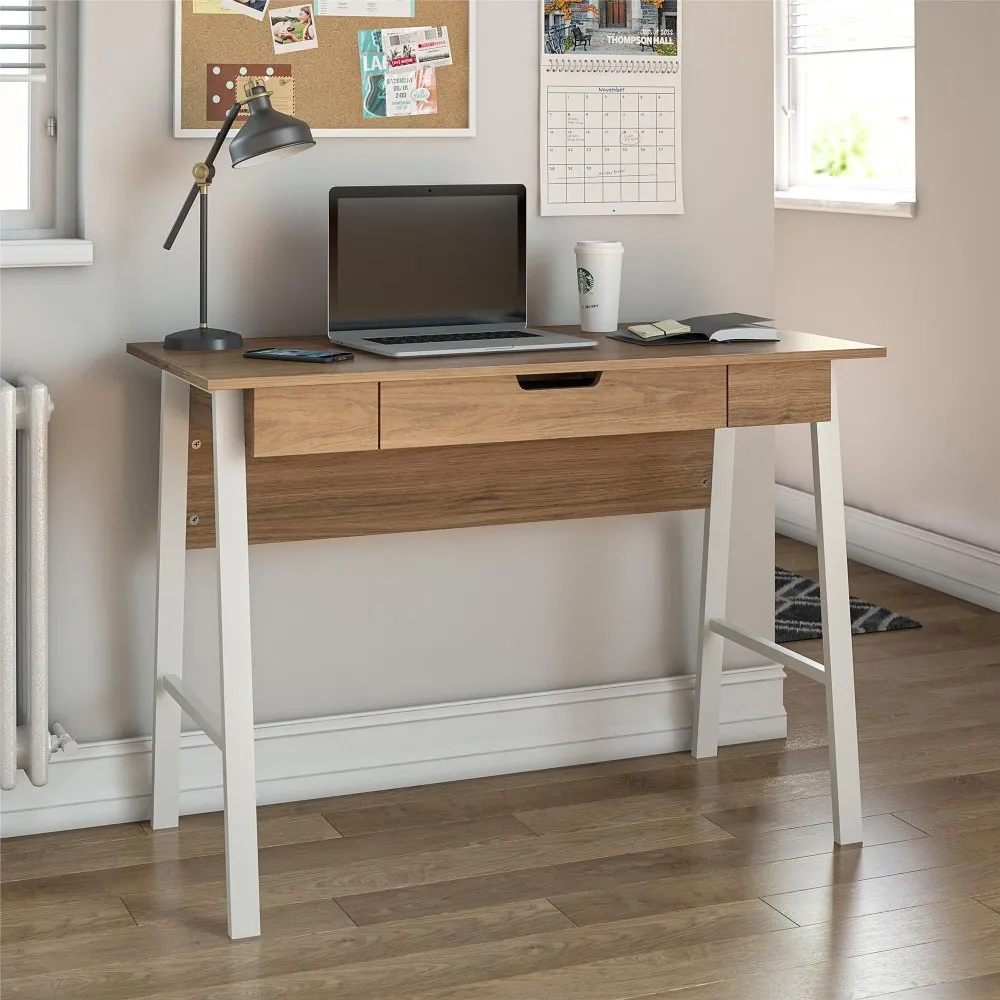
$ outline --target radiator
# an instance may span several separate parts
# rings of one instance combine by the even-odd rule
[[[49,759],[54,751],[76,747],[61,725],[54,724],[50,733],[48,710],[48,424],[53,405],[46,386],[33,379],[23,377],[16,386],[0,380],[0,789],[9,790],[16,785],[18,769],[23,769],[34,786],[47,783]]]

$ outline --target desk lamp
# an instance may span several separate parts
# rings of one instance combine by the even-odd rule
[[[166,337],[163,344],[165,349],[195,351],[234,349],[242,346],[243,338],[237,333],[207,326],[207,211],[208,191],[215,174],[214,162],[241,108],[248,105],[249,118],[229,145],[233,168],[263,163],[297,153],[315,145],[309,126],[304,122],[275,110],[270,102],[270,94],[261,81],[248,83],[244,100],[237,99],[229,110],[207,157],[193,167],[194,183],[164,244],[164,249],[170,250],[192,207],[196,197],[200,196],[200,323],[198,328],[175,332]]]

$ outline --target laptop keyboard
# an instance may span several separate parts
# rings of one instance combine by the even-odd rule
[[[393,345],[473,341],[506,340],[535,338],[540,335],[523,331],[497,331],[495,332],[478,332],[447,334],[428,334],[408,336],[371,337],[364,338],[371,342],[386,345]]]

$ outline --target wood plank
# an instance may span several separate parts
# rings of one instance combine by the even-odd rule
[[[97,931],[111,929],[117,934],[136,925],[123,902],[118,896],[95,894],[89,897],[75,901],[72,906],[58,905],[23,905],[15,907],[5,906],[0,921],[0,939],[5,949],[12,944],[49,939],[67,938],[85,932],[90,935]]]
[[[892,1000],[996,1000],[1000,995],[1000,973],[990,975],[980,976],[939,983],[924,987],[918,987],[911,990],[896,991],[891,994]],[[889,1000],[889,994],[880,994],[873,1000]]]
[[[1000,770],[934,779],[925,781],[863,789],[863,813],[869,815],[892,812],[919,829],[925,829],[913,818],[921,807],[932,810],[948,807],[961,808],[963,804],[997,802],[1000,797]],[[719,811],[701,810],[712,821],[735,836],[750,837],[760,833],[829,821],[832,815],[829,795],[820,795],[814,797],[787,799]],[[519,818],[537,832],[541,832],[528,814],[519,814]],[[984,825],[1000,826],[1000,819]]]
[[[261,849],[259,856],[261,875],[281,877],[293,872],[309,872],[313,867],[350,866],[368,861],[474,845],[517,840],[535,841],[535,835],[509,815],[462,823],[451,823],[384,832],[365,838],[340,838]],[[6,883],[3,892],[4,905],[69,902],[101,890],[116,895],[163,891],[223,881],[225,876],[224,857],[217,855],[165,860],[67,875]],[[315,899],[322,895],[316,891],[308,898]]]
[[[190,887],[124,895],[123,901],[135,926],[142,928],[198,930],[202,940],[208,936],[220,942],[228,940],[228,913],[225,881],[214,881]],[[262,935],[269,928],[284,927],[286,937],[291,926],[301,933],[313,926],[329,930],[357,926],[337,902],[318,893],[297,895],[290,891],[277,895],[261,892]]]
[[[897,814],[905,821],[929,834],[943,834],[987,828],[1000,828],[1000,796],[995,792],[985,792],[980,795],[941,805],[901,811]]]
[[[682,947],[792,927],[791,922],[756,900],[731,906],[693,910],[670,920],[624,922],[612,929],[581,930],[570,925],[541,933],[481,940],[473,944],[454,945],[441,937],[426,951],[365,961],[341,948],[341,961],[334,966],[321,938],[284,942],[282,949],[261,948],[254,962],[224,963],[213,968],[200,954],[188,959],[178,956],[172,966],[150,976],[146,970],[132,972],[119,966],[81,977],[73,992],[74,1000],[119,1000],[177,987],[175,983],[197,978],[200,990],[218,989],[220,996],[236,996],[246,979],[263,978],[278,991],[292,983],[292,995],[322,982],[329,996],[372,997],[395,996],[399,990],[471,983],[483,978],[551,969],[604,957],[613,958],[668,947]],[[18,1000],[42,994],[59,979],[49,974],[11,983],[9,998]],[[344,937],[354,940],[357,932],[348,932]]]
[[[774,1000],[779,997],[812,1000],[871,997],[880,986],[903,987],[945,978],[960,968],[970,968],[974,974],[1000,969],[1000,933],[996,923],[982,917],[970,900],[915,908],[899,913],[856,918],[837,928],[823,926],[799,928],[709,943],[699,948],[677,948],[581,964],[549,972],[476,983],[474,994],[477,1000],[521,1000],[525,997],[571,997],[575,1000],[666,999],[682,989],[685,1000]],[[460,988],[443,988],[419,994],[396,994],[400,1000],[461,1000]],[[308,997],[308,992],[285,992],[281,998]],[[948,947],[928,947],[947,940]]]
[[[829,420],[831,409],[831,366],[829,361],[810,361],[802,363],[791,363],[766,366],[733,366],[729,369],[728,392],[728,426],[750,426],[804,423]]]
[[[572,923],[546,900],[537,899],[496,907],[484,907],[442,916],[362,928],[343,923],[344,914],[332,899],[270,909],[262,914],[263,933],[260,939],[229,941],[224,921],[212,929],[182,921],[172,926],[164,922],[135,928],[128,936],[128,952],[123,951],[121,934],[93,933],[87,941],[47,938],[11,953],[9,970],[20,978],[61,970],[97,975],[111,966],[119,970],[124,962],[155,975],[162,969],[176,980],[175,965],[179,954],[199,955],[209,968],[236,959],[270,960],[301,944],[321,953],[329,964],[375,961],[441,948],[473,945],[571,927]]]
[[[94,845],[121,845],[126,846],[144,843],[144,833],[139,823],[131,823],[87,829],[59,831],[40,836],[32,835],[0,839],[0,868],[8,862],[28,858],[39,858]]]
[[[869,955],[825,958],[817,964],[769,971],[760,971],[750,976],[728,976],[721,982],[684,990],[684,1000],[730,1000],[734,995],[743,1000],[772,1000],[776,997],[793,997],[797,1000],[825,1000],[846,997],[856,1000],[883,998],[895,1000],[935,990],[930,994],[953,1000],[962,995],[953,978],[967,971],[986,973],[979,980],[996,981],[996,970],[1000,970],[1000,934],[974,933],[968,940],[954,940],[948,935],[932,947],[921,945],[895,948]],[[644,996],[644,1000],[668,1000],[668,994],[660,992]],[[997,993],[986,993],[987,1000],[996,1000]],[[677,1000],[676,995],[669,995],[669,1000]]]
[[[330,996],[347,996],[354,1000],[372,1000],[389,996],[396,1000],[522,1000],[539,997],[571,997],[575,1000],[614,1000],[665,995],[683,989],[698,997],[695,987],[716,990],[711,1000],[748,996],[758,1000],[792,997],[819,1000],[867,995],[850,989],[853,982],[866,986],[882,981],[900,982],[908,968],[913,971],[910,986],[949,974],[959,967],[969,967],[975,975],[1000,968],[998,916],[969,900],[853,919],[840,929],[823,926],[779,930],[686,943],[682,939],[653,950],[634,952],[625,947],[612,956],[529,971],[537,948],[526,947],[522,964],[517,962],[516,941],[499,977],[491,978],[490,956],[470,949],[464,955],[442,950],[414,956],[404,965],[371,963],[296,973],[267,979],[268,996],[285,1000],[302,1000]],[[245,983],[222,987],[169,993],[176,1000],[234,1000],[247,997]],[[753,986],[772,982],[795,984],[798,969],[804,989],[761,993],[722,992],[721,980],[728,975]],[[828,969],[838,990],[824,993],[811,989],[811,973]],[[505,974],[506,968],[520,964],[522,975]],[[163,993],[150,995],[150,1000],[165,998]]]
[[[723,769],[728,780],[713,783],[706,777],[691,787],[676,779],[665,792],[656,793],[657,779],[648,780],[638,795],[589,795],[582,788],[575,802],[570,789],[552,795],[550,805],[534,809],[526,808],[532,797],[509,803],[515,815],[533,831],[540,834],[646,821],[697,810],[737,837],[831,821],[832,814],[828,787],[829,777],[825,771],[785,774],[763,783],[753,774],[765,768],[746,764]],[[874,784],[863,789],[863,814],[867,816],[966,800],[978,796],[1000,795],[1000,770],[972,774],[953,775],[901,784]],[[357,829],[359,818],[352,817],[341,820],[345,830]],[[805,749],[822,752],[826,735],[819,746]],[[396,815],[405,816],[407,810],[397,810]]]
[[[583,858],[583,851],[535,853],[533,866],[521,863],[519,868],[495,872],[471,872],[445,880],[413,879],[409,885],[364,892],[354,883],[347,882],[347,892],[333,891],[344,909],[359,926],[407,916],[425,916],[467,907],[474,902],[502,903],[544,894],[576,923],[582,923],[572,911],[562,908],[561,897],[579,891],[619,890],[629,884],[710,872],[720,873],[752,863],[822,855],[824,869],[830,869],[829,850],[832,830],[827,825],[770,835],[765,842],[744,843],[731,839],[657,848],[644,846],[634,828],[609,828],[603,837],[621,839],[623,846],[619,853],[601,852],[597,843]],[[929,839],[889,817],[870,821],[866,833],[869,851],[881,842],[908,841],[907,849],[899,853],[911,867],[931,867],[938,853],[918,846]],[[567,834],[538,839],[549,844],[574,843]]]
[[[259,807],[258,813],[276,816],[298,814],[302,812],[341,813],[359,809],[410,802],[438,803],[444,808],[455,799],[464,799],[474,795],[495,793],[505,790],[547,786],[594,778],[615,777],[624,782],[642,779],[643,773],[689,767],[691,759],[687,754],[669,754],[612,760],[536,771],[499,774],[420,786],[409,786]],[[720,758],[729,759],[778,751],[784,740],[720,747]]]
[[[248,455],[254,459],[292,455],[309,455],[376,450],[379,446],[379,392],[377,383],[256,389],[245,394],[246,432]]]
[[[149,823],[143,823],[142,827],[151,842],[151,856],[157,861],[169,858],[181,858],[223,853],[224,847],[224,818],[222,812],[181,817],[178,828],[153,831]],[[341,834],[318,813],[276,817],[259,814],[257,824],[259,849],[296,844],[307,844],[322,840],[339,838]]]
[[[649,867],[644,878],[626,874],[616,883],[609,878],[603,887],[595,877],[588,886],[548,894],[552,901],[579,926],[649,915],[699,905],[775,895],[865,881],[898,874],[953,866],[957,864],[991,864],[995,852],[989,845],[989,837],[979,835],[964,843],[945,844],[929,838],[848,849],[825,855],[801,855],[773,860],[759,859],[749,850],[732,864],[669,869]]]
[[[26,880],[66,877],[79,873],[143,864],[151,859],[152,853],[150,841],[136,824],[136,836],[124,841],[111,837],[108,843],[90,841],[70,850],[49,846],[47,842],[39,840],[39,850],[34,853],[26,851],[3,856],[0,878],[5,886],[4,895],[8,894],[10,884]]]
[[[701,844],[729,838],[725,833],[698,815],[667,822],[610,831],[594,831],[543,838],[528,838],[338,864],[333,852],[325,865],[319,857],[307,871],[288,866],[262,868],[260,887],[262,908],[334,897],[357,924],[371,921],[358,921],[344,902],[350,896],[388,893],[439,883],[485,878],[504,872],[520,873],[561,861],[592,862],[618,854],[661,850],[676,845]],[[184,889],[157,890],[125,895],[125,902],[137,923],[143,924],[162,919],[176,920],[178,905],[190,905]],[[498,900],[470,898],[455,909],[541,896],[538,891]],[[361,838],[351,838],[331,844],[336,847]],[[445,910],[428,910],[426,915]],[[221,900],[222,886],[217,889]]]
[[[203,827],[202,832],[180,833],[176,830],[162,831],[151,837],[140,832],[141,840],[127,845],[88,845],[76,851],[48,852],[37,858],[27,857],[10,860],[3,865],[4,895],[8,898],[19,897],[36,886],[58,883],[63,887],[78,885],[87,894],[86,886],[98,883],[92,873],[120,871],[121,884],[130,884],[133,879],[143,877],[159,865],[159,878],[166,878],[168,869],[187,873],[220,871],[218,857],[222,852],[219,832]],[[264,822],[263,827],[271,852],[264,857],[271,859],[284,846],[286,855],[293,854],[296,844],[306,855],[317,840],[340,839],[337,831],[318,817],[289,824],[281,822]],[[174,861],[179,863],[173,868],[168,868]],[[108,874],[109,881],[115,881],[115,877]]]
[[[977,863],[969,863],[884,876],[762,897],[767,903],[800,925],[838,921],[846,918],[971,896],[978,890],[983,891],[994,885],[1000,890],[1000,857]]]
[[[520,788],[479,791],[473,788],[461,796],[439,796],[428,790],[428,797],[366,808],[324,809],[324,817],[346,837],[426,823],[434,818],[459,820],[520,811],[548,805],[572,804],[646,796],[653,793],[716,789],[734,782],[756,781],[825,771],[828,766],[828,755],[823,747],[788,753],[777,751],[696,761],[688,755],[679,758],[679,766],[663,769],[563,782],[553,786],[533,785]],[[602,826],[600,820],[576,828]]]
[[[646,347],[600,337],[598,347],[517,354],[487,354],[415,359],[394,359],[359,353],[352,363],[333,365],[295,365],[242,358],[242,351],[272,347],[316,349],[330,346],[326,337],[263,338],[246,341],[240,351],[201,352],[164,351],[161,343],[133,343],[126,346],[127,353],[202,389],[245,389],[375,382],[487,377],[493,375],[546,374],[641,367],[655,369],[765,365],[798,361],[885,357],[886,348],[786,330],[778,343],[753,343]],[[579,327],[547,327],[559,333],[580,334]]]
[[[816,817],[800,823],[789,823],[786,827],[774,826],[773,829],[812,825],[830,820],[829,775],[825,770],[777,777],[766,782],[755,779],[715,785],[701,785],[660,793],[650,793],[618,798],[605,797],[594,801],[582,800],[568,805],[515,811],[514,816],[539,835],[648,822],[694,812],[712,817],[715,809],[762,808],[765,803],[784,807],[788,798],[797,794],[810,796],[800,801],[823,803],[826,807],[826,816],[819,805],[813,808]],[[868,814],[885,812],[877,809]]]
[[[567,384],[560,376],[546,376],[547,381],[539,384],[537,376],[442,380],[430,384],[415,382],[390,382],[381,387],[380,416],[381,447],[390,449],[482,444],[500,442],[704,430],[726,425],[726,372],[722,367],[679,372],[633,369],[588,373],[584,385]],[[551,383],[558,387],[536,388]]]
[[[1000,729],[992,722],[987,725],[956,729],[949,733],[929,733],[924,742],[924,750],[913,745],[919,742],[919,737],[908,736],[898,740],[892,739],[879,742],[881,749],[890,749],[897,744],[901,750],[912,748],[912,755],[895,758],[867,755],[862,768],[862,779],[872,787],[888,784],[902,784],[910,781],[986,770],[997,762],[1000,751]],[[947,741],[950,734],[952,741],[950,746]]]
[[[343,453],[335,456],[311,455],[247,460],[249,538],[251,544],[462,527],[704,508],[709,500],[713,439],[711,430],[671,434],[647,434],[450,447]],[[214,546],[214,494],[210,413],[204,403],[192,397],[190,437],[200,445],[190,453],[187,544],[190,549]]]

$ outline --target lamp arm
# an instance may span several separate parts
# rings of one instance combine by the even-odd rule
[[[209,171],[206,185],[211,182],[214,172],[214,162],[244,102],[236,101],[230,108],[207,156],[203,162]],[[201,189],[201,185],[197,181],[191,188],[171,229],[163,246],[166,251],[171,249]]]
[[[214,141],[209,153],[204,162],[209,168],[213,165],[216,158],[242,106],[246,103],[236,100],[227,112],[225,120]]]
[[[163,249],[167,250],[171,249],[182,227],[199,192],[199,186],[195,183],[189,192],[181,209],[163,245]]]

